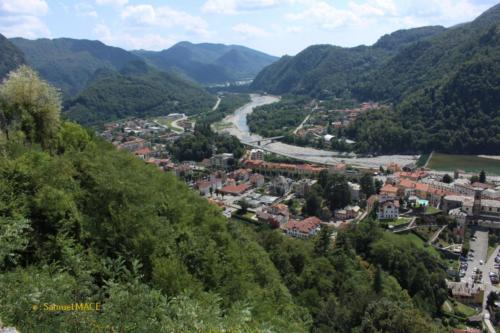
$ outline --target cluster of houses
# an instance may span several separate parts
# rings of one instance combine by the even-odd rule
[[[455,173],[455,178],[449,183],[442,182],[441,176],[433,176],[428,171],[419,170],[411,172],[398,171],[387,177],[386,182],[380,191],[378,198],[379,205],[377,215],[382,219],[398,218],[397,212],[400,202],[404,201],[415,208],[424,208],[428,206],[433,206],[454,217],[462,226],[469,222],[487,226],[500,228],[500,186],[476,182],[471,183],[469,179],[461,177],[459,172]]]

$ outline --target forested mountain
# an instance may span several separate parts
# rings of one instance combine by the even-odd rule
[[[66,95],[73,96],[83,89],[96,70],[104,68],[119,70],[130,61],[139,60],[137,56],[120,48],[108,46],[99,41],[83,40],[66,38],[29,40],[21,38],[14,38],[10,40],[14,44],[24,53],[27,63],[41,74],[43,78],[47,80],[62,90]]]
[[[401,49],[417,41],[425,39],[440,33],[445,29],[441,27],[426,27],[399,31],[381,37],[378,42],[372,46],[362,46],[347,48],[329,45],[314,45],[307,48],[295,56],[285,56],[278,61],[262,70],[250,86],[254,89],[262,90],[277,94],[290,93],[318,96],[333,95],[339,96],[350,95],[352,90],[358,85],[374,76],[378,69]]]
[[[383,37],[371,47],[341,48],[330,46],[313,46],[293,57],[286,57],[264,69],[253,82],[252,87],[274,93],[290,92],[318,97],[328,95],[352,97],[362,100],[388,101],[394,103],[394,110],[390,112],[374,112],[363,115],[347,132],[357,143],[357,150],[365,152],[421,152],[433,150],[461,153],[498,153],[500,149],[500,102],[498,98],[500,89],[499,65],[500,57],[500,5],[496,5],[472,22],[445,29],[438,27],[428,27],[397,32]]]
[[[4,78],[7,73],[16,68],[25,62],[23,53],[14,45],[6,38],[0,33],[0,80]]]
[[[243,46],[205,43],[195,44],[188,42],[180,42],[168,49],[158,52],[140,50],[133,52],[142,57],[152,64],[163,70],[174,70],[198,82],[207,84],[214,83],[220,83],[248,79],[252,79],[261,69],[277,60],[277,58],[266,54]]]
[[[65,114],[66,116],[83,124],[92,124],[133,116],[144,116],[163,115],[174,112],[192,114],[211,109],[216,99],[200,87],[175,75],[160,71],[148,65],[141,60],[137,60],[126,64],[119,72],[108,69],[102,69],[97,71],[84,89],[73,99],[67,103]]]
[[[410,333],[425,332],[434,333],[450,331],[449,320],[439,320],[441,306],[447,295],[442,260],[424,247],[417,247],[403,236],[385,232],[373,221],[368,220],[339,231],[335,245],[331,241],[331,231],[325,227],[314,240],[306,241],[286,238],[277,230],[254,230],[242,223],[224,218],[219,210],[174,177],[106,143],[76,124],[59,120],[60,104],[58,92],[24,65],[0,86],[0,115],[3,119],[0,135],[0,299],[0,318],[5,325],[17,327],[21,332],[249,332]],[[99,303],[98,311],[46,311],[44,305],[63,305],[75,303]],[[342,177],[323,172],[314,190],[328,191]],[[144,71],[145,67],[137,66],[131,72]]]

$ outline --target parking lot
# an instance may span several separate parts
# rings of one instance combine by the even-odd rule
[[[486,271],[485,263],[487,258],[488,242],[488,230],[478,229],[473,232],[470,241],[470,247],[469,254],[467,260],[467,264],[468,264],[465,276],[461,278],[464,281],[472,283],[472,282],[476,282],[476,283],[489,281],[488,275],[488,271]],[[477,268],[482,272],[482,279],[473,279],[477,274],[474,270]]]

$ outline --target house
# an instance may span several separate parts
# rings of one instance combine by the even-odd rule
[[[276,176],[271,182],[271,191],[275,194],[279,196],[282,196],[286,194],[290,191],[293,181],[290,179],[283,176]]]
[[[212,156],[210,160],[211,162],[211,166],[217,168],[223,168],[225,169],[234,164],[234,155],[231,153],[225,153],[221,154],[217,154]]]
[[[388,200],[381,202],[380,202],[377,213],[377,218],[380,220],[395,219],[399,218],[399,201],[394,199],[392,200]]]
[[[196,187],[201,195],[208,195],[210,192],[211,187],[212,189],[212,185],[210,181],[199,181],[196,183]]]
[[[289,210],[287,205],[281,204],[276,204],[269,206],[264,206],[261,210],[257,210],[256,213],[257,217],[260,222],[266,223],[274,227],[279,227],[284,224],[286,224],[289,220]]]
[[[302,238],[308,238],[316,234],[320,230],[321,222],[320,218],[314,217],[309,217],[305,219],[300,221],[295,220],[291,220],[285,224],[280,227],[284,233],[293,237]]]
[[[255,187],[262,187],[265,183],[265,179],[263,175],[256,173],[255,173],[251,175],[249,179],[251,184]]]
[[[305,179],[301,179],[293,184],[293,187],[295,194],[299,197],[303,198],[309,193],[312,186],[316,182],[315,180]]]
[[[221,188],[220,191],[221,193],[226,194],[237,196],[242,194],[250,188],[250,185],[246,183],[242,183],[244,184],[234,185],[236,184],[227,185]]]
[[[356,201],[359,200],[360,189],[360,185],[355,183],[348,182],[348,185],[350,192],[351,199]]]
[[[230,177],[238,181],[243,181],[245,182],[249,180],[250,174],[250,170],[241,168],[236,170],[230,174]]]
[[[380,193],[382,195],[384,195],[396,197],[398,194],[398,188],[390,184],[386,184],[381,188]]]
[[[250,152],[249,156],[250,160],[263,160],[264,158],[264,151],[260,149],[252,149]]]
[[[143,147],[145,148],[141,148],[134,151],[134,155],[143,160],[148,160],[153,152],[152,151],[149,147]]]
[[[476,284],[468,282],[457,282],[447,281],[448,290],[451,296],[458,301],[465,304],[472,305],[478,305],[482,304],[484,296],[484,288],[482,284]]]
[[[348,205],[344,209],[340,209],[335,211],[335,218],[338,220],[347,220],[352,219],[357,217],[360,211],[360,207],[358,206],[352,206]]]

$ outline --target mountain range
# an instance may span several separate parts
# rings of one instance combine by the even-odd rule
[[[357,142],[356,149],[361,152],[384,153],[406,152],[410,153],[427,152],[434,150],[458,153],[488,153],[497,154],[500,150],[500,5],[496,5],[471,22],[447,28],[437,26],[403,30],[382,37],[374,45],[345,48],[328,45],[313,45],[293,57],[287,56],[262,70],[252,83],[250,88],[277,94],[294,94],[310,96],[316,98],[343,97],[381,101],[392,104],[394,108],[390,111],[369,112],[357,119],[347,131],[348,136]]]
[[[251,80],[265,67],[277,60],[278,58],[243,46],[205,43],[195,44],[183,41],[176,44],[168,49],[158,52],[140,50],[132,52],[143,58],[148,62],[163,70],[173,70],[198,82],[206,84],[222,83],[243,80]]]
[[[27,64],[33,67],[47,80],[61,89],[68,96],[74,96],[82,90],[93,76],[96,70],[105,68],[120,71],[128,62],[141,60],[158,69],[167,72],[174,72],[178,75],[201,84],[213,84],[252,79],[261,69],[275,61],[277,58],[242,46],[204,43],[200,44],[194,44],[187,42],[181,42],[168,49],[158,52],[141,50],[137,51],[127,51],[120,48],[106,45],[99,41],[83,40],[66,38],[29,40],[22,38],[14,38],[10,41],[24,53]]]

